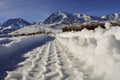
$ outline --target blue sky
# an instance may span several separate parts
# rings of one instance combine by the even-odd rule
[[[90,15],[95,15],[99,16],[103,15],[108,14],[119,12],[120,12],[120,0],[0,0],[0,22],[2,22],[10,18],[23,18],[31,22],[34,21],[38,22],[41,21],[45,20],[51,13],[58,11],[62,11],[70,13],[82,13]]]

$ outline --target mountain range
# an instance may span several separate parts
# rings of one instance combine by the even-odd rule
[[[51,15],[42,23],[47,24],[61,23],[70,23],[74,22],[72,23],[76,22],[80,22],[83,23],[81,22],[92,21],[97,21],[95,20],[100,21],[105,20],[103,18],[95,16],[91,16],[83,14],[79,14],[79,13],[74,14],[63,12],[59,12],[61,11],[57,12],[56,12]]]
[[[57,12],[55,12],[52,14],[46,19],[41,23],[49,25],[50,24],[65,24],[80,23],[88,22],[103,21],[107,21],[116,20],[120,20],[120,14],[118,13],[107,15],[99,17],[97,16],[92,16],[84,14],[77,13],[73,14],[65,12],[59,11]],[[33,25],[33,24],[21,18],[15,18],[13,19],[9,19],[1,24],[0,27],[0,33],[9,33],[18,29],[31,25]]]

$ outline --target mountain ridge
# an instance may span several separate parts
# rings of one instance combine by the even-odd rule
[[[89,22],[104,21],[120,20],[120,13],[116,13],[102,16],[101,17],[97,16],[93,16],[85,14],[77,13],[70,13],[61,11],[57,11],[53,13],[42,22],[41,23],[47,25],[52,25],[50,24],[54,25],[59,24],[57,25],[62,24],[69,24],[80,23]],[[1,24],[0,25],[0,33],[9,33],[18,29],[23,28],[30,25],[35,25],[21,18],[12,18],[14,19],[9,19],[4,22]],[[39,24],[40,23],[35,23],[35,24]]]
[[[107,21],[116,20],[120,20],[120,14],[119,13],[111,14],[99,17],[100,16],[93,16],[85,14],[77,13],[72,13],[74,14],[61,11],[57,11],[59,12],[55,12],[51,14],[48,18],[43,21],[44,24],[50,24],[59,23],[63,23],[74,22],[72,23],[77,22],[83,22],[98,21]]]

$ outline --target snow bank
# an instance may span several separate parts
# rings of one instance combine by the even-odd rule
[[[99,27],[94,31],[89,31],[85,29],[83,31],[79,32],[67,32],[56,35],[59,42],[66,47],[73,53],[74,53],[74,56],[84,62],[83,69],[85,72],[86,70],[88,74],[92,80],[120,80],[120,34],[119,36],[120,28],[118,27],[111,27],[111,29],[105,30],[104,30]]]
[[[106,22],[105,25],[106,29],[110,29],[112,26],[113,25],[109,22]]]

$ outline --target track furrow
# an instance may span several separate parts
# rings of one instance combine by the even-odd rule
[[[45,74],[45,79],[48,80],[63,80],[64,77],[63,74],[60,69],[62,67],[59,65],[59,61],[57,55],[55,51],[54,43],[52,42],[51,41],[51,46],[50,47],[48,56],[47,63],[46,68],[47,66],[47,71],[43,74]]]
[[[92,80],[90,79],[88,74],[85,74],[84,70],[82,69],[82,65],[85,64],[78,59],[74,57],[73,53],[71,53],[65,50],[63,46],[61,45],[60,44],[57,40],[55,40],[50,42],[42,46],[37,48],[32,51],[29,52],[24,55],[26,57],[28,57],[25,61],[19,64],[22,67],[17,67],[19,68],[14,71],[8,72],[8,75],[5,80],[9,80],[13,79],[18,80]]]
[[[65,76],[66,74],[66,80],[83,80],[82,77],[83,75],[81,71],[80,73],[77,69],[77,68],[74,67],[73,63],[68,57],[66,54],[67,54],[64,50],[62,46],[61,46],[57,40],[56,39],[55,44],[56,48],[58,56],[59,56],[59,60],[60,60],[62,67],[62,71],[63,69]]]

